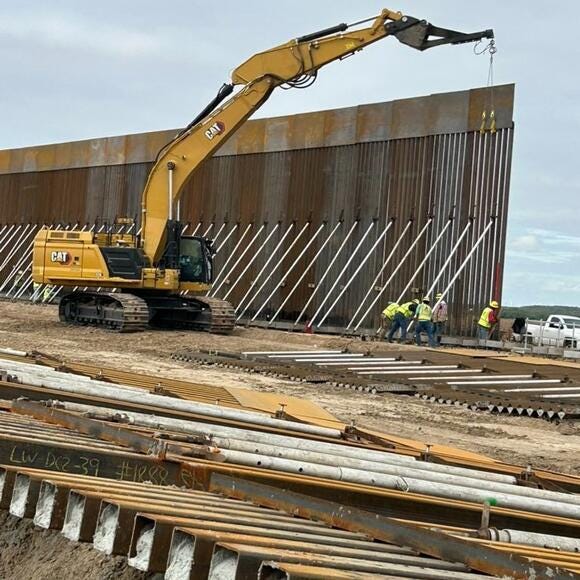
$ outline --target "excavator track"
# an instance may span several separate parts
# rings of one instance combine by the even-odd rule
[[[197,329],[216,334],[231,334],[235,327],[235,312],[233,307],[229,302],[215,298],[203,297],[190,298],[202,306],[203,312],[199,322],[193,324],[199,324],[204,327]]]
[[[171,295],[163,296],[139,296],[128,293],[111,293],[83,291],[70,293],[61,299],[59,307],[59,317],[61,321],[71,324],[102,327],[117,332],[136,332],[148,329],[152,326],[169,329],[176,328],[208,332],[216,334],[231,334],[235,327],[235,313],[231,304],[220,299],[205,297],[192,297]]]
[[[122,293],[72,292],[61,299],[59,306],[59,317],[61,321],[72,324],[102,327],[113,331],[126,333],[142,331],[148,328],[150,315],[149,308],[145,300],[135,295]]]

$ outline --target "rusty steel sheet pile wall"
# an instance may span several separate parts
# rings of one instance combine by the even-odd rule
[[[480,308],[491,298],[501,299],[513,130],[513,84],[492,89],[477,89],[377,104],[247,122],[190,180],[182,197],[181,219],[190,224],[186,232],[215,238],[217,278],[212,294],[232,301],[241,320],[288,322],[300,328],[314,316],[314,327],[376,328],[387,300],[418,297],[435,283],[434,292],[446,288],[460,268],[461,272],[449,291],[451,332],[469,335]],[[96,220],[112,222],[116,216],[139,216],[141,192],[157,150],[176,132],[160,132],[0,152],[0,224],[16,222],[91,224]],[[480,132],[482,113],[494,102],[498,130]]]

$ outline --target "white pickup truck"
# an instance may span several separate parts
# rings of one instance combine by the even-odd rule
[[[535,321],[528,319],[526,322],[525,332],[521,333],[520,340],[525,341],[531,341],[533,345],[544,346],[551,346],[570,349],[580,349],[580,317],[553,314],[549,316],[547,321]]]

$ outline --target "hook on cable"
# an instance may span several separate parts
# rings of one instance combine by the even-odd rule
[[[489,125],[489,133],[496,134],[496,123],[494,103],[494,72],[493,68],[494,62],[494,56],[497,52],[497,47],[494,39],[491,39],[487,45],[481,49],[477,48],[481,44],[481,40],[474,45],[474,54],[481,55],[487,52],[490,56],[487,84],[487,86],[490,90],[490,102]],[[479,133],[483,135],[486,131],[487,112],[485,108],[482,113],[482,120]]]

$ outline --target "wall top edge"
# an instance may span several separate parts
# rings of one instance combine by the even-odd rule
[[[234,155],[347,145],[480,130],[483,111],[489,112],[493,97],[497,129],[512,128],[515,84],[505,84],[491,88],[478,88],[355,106],[286,116],[254,119],[247,122],[217,151],[216,156]],[[166,130],[12,149],[0,150],[0,174],[22,173],[150,162],[154,159],[159,149],[174,137],[177,129]]]

